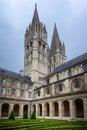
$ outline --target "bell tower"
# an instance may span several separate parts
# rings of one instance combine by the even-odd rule
[[[33,17],[32,22],[27,28],[25,34],[25,46],[24,44],[25,49],[24,64],[24,71],[25,75],[30,76],[32,81],[34,82],[34,84],[35,88],[40,86],[43,85],[42,79],[47,75],[47,33],[46,28],[44,23],[44,25],[40,22],[37,9],[37,5],[35,3],[35,8]]]
[[[66,63],[67,56],[66,58],[65,47],[64,43],[62,43],[59,37],[56,25],[55,23],[54,28],[52,39],[51,44],[49,51],[48,60],[48,72],[50,73],[58,66],[64,63],[65,61]]]

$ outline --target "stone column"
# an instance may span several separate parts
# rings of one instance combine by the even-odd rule
[[[53,102],[50,102],[50,116],[52,119],[53,115]]]
[[[86,119],[87,121],[87,98],[84,98],[83,103],[84,101],[83,105],[84,111],[84,119]]]
[[[9,116],[12,110],[13,112],[13,108],[14,104],[10,104],[9,112]]]
[[[70,117],[71,119],[75,119],[75,112],[76,114],[75,109],[75,105],[73,100],[70,100]]]
[[[62,119],[63,115],[63,108],[62,101],[57,102],[59,103],[59,118]]]
[[[36,117],[38,117],[38,104],[36,104]]]
[[[23,118],[23,106],[25,105],[21,104],[19,108],[19,114],[20,118]]]
[[[42,103],[42,116],[44,119],[45,113],[45,103]]]

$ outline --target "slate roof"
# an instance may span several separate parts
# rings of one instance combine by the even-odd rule
[[[85,53],[81,55],[63,64],[55,68],[52,73],[47,76],[50,76],[54,74],[62,71],[71,67],[79,64],[86,61],[87,63],[87,53]]]
[[[23,80],[21,81],[32,83],[31,78],[27,76],[22,76],[21,74],[14,72],[12,72],[12,71],[1,68],[0,69],[0,75],[6,76],[12,78],[18,79],[19,80]]]

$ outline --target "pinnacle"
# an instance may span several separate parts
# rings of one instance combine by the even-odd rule
[[[33,23],[39,23],[39,18],[37,8],[37,4],[35,2],[35,8],[33,17],[32,22]]]

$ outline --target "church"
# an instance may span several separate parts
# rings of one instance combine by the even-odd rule
[[[47,118],[51,119],[68,120],[87,120],[87,53],[85,53],[69,61],[67,61],[66,51],[65,48],[65,44],[61,42],[58,32],[56,24],[54,26],[53,34],[50,47],[49,46],[47,42],[47,32],[45,24],[43,25],[40,21],[37,9],[37,5],[35,3],[35,8],[33,17],[31,22],[26,29],[25,33],[24,46],[24,70],[20,71],[20,73],[16,73],[6,69],[0,68],[0,119],[4,119],[8,118],[12,110],[14,111],[14,114],[16,118],[23,118],[23,114],[26,110],[29,118],[34,110],[37,118]]]

